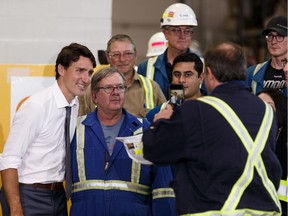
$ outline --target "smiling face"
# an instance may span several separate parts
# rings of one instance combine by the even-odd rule
[[[93,73],[93,64],[90,59],[82,56],[80,56],[79,60],[75,62],[72,62],[72,63],[69,67],[65,69],[62,65],[58,65],[58,71],[60,76],[58,80],[57,81],[59,86],[65,97],[69,103],[76,97],[74,96],[81,96],[85,94],[87,88],[91,81],[91,77]]]
[[[114,73],[102,79],[97,85],[97,90],[91,92],[92,97],[93,101],[97,106],[99,111],[107,113],[112,112],[122,112],[122,108],[124,103],[125,95],[125,91],[121,90],[118,86],[125,86],[123,78],[118,73]],[[114,89],[110,92],[111,88]]]
[[[132,44],[127,40],[119,40],[117,41],[112,42],[109,48],[108,53],[106,53],[106,56],[111,67],[116,67],[118,70],[120,72],[125,76],[134,72],[134,66],[136,62],[137,56],[137,52],[134,48]]]
[[[198,73],[195,69],[195,62],[178,62],[174,67],[172,74],[173,74],[172,79],[172,83],[175,84],[183,84],[184,90],[184,98],[187,100],[191,99],[195,99],[201,96],[200,90],[200,86],[203,81],[203,74],[201,74],[198,78]]]

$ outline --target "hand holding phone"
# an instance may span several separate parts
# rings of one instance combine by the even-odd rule
[[[173,110],[171,106],[169,105],[171,104],[167,104],[167,107],[166,105],[165,109],[160,110],[157,114],[155,114],[153,121],[154,122],[158,120],[159,119],[169,119],[171,116],[173,112]]]

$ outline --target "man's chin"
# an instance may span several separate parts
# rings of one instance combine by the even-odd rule
[[[76,96],[84,96],[86,92],[86,90],[87,88],[83,89],[78,89],[77,93],[76,91]]]

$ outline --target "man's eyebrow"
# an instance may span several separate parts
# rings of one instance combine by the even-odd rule
[[[193,71],[189,70],[187,71],[182,71],[184,72],[177,71],[173,71],[173,73],[191,73],[189,72],[193,73]]]
[[[76,67],[76,69],[83,71],[84,70],[93,71],[93,69],[91,69],[91,70],[84,67]]]

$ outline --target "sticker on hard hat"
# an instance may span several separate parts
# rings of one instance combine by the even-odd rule
[[[174,13],[175,12],[171,11],[168,13],[168,17],[173,18],[174,17]]]
[[[152,47],[157,46],[165,45],[165,42],[161,41],[159,42],[154,42],[152,43]]]

